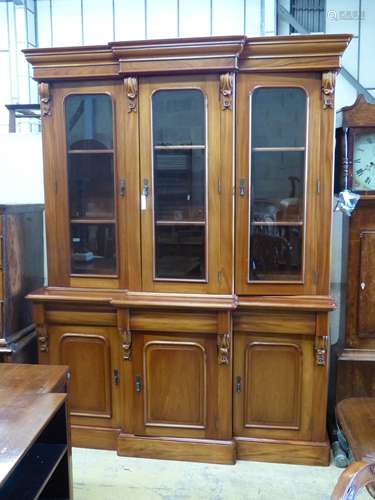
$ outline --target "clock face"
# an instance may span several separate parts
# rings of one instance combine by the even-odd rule
[[[354,136],[353,155],[353,184],[352,189],[355,191],[375,191],[375,132],[364,134]]]

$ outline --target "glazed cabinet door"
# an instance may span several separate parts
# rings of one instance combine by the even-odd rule
[[[124,134],[125,124],[125,94],[123,82],[91,82],[85,83],[59,83],[54,85],[52,91],[53,106],[49,116],[43,117],[43,134],[45,157],[46,214],[49,275],[49,284],[53,286],[70,286],[102,288],[117,288],[126,284],[127,263],[126,218],[129,209],[126,194],[125,150],[127,146],[128,134]],[[137,236],[136,223],[133,229],[133,245]],[[133,222],[138,216],[134,213]]]
[[[311,439],[313,430],[312,422],[315,368],[314,359],[314,337],[300,334],[289,335],[284,333],[261,333],[261,327],[255,329],[260,333],[246,333],[246,323],[252,321],[245,318],[240,318],[244,331],[235,331],[234,338],[234,431],[236,436],[252,438],[261,438],[307,440]],[[302,329],[307,330],[310,325],[302,323]],[[298,331],[298,325],[293,328]],[[275,318],[276,322],[281,318]]]
[[[242,103],[237,112],[236,209],[236,293],[241,294],[313,294],[316,288],[316,251],[315,242],[319,240],[319,227],[316,222],[319,191],[319,168],[321,100],[320,96],[321,80],[315,76],[297,75],[254,75],[240,74],[238,80],[237,102]],[[324,252],[325,247],[321,244],[320,251]]]
[[[219,396],[225,386],[230,390],[230,385],[223,383],[225,376],[230,384],[230,367],[218,364],[216,335],[200,335],[146,334],[136,333],[133,351],[133,378],[135,417],[136,421],[134,433],[141,436],[189,437],[219,439],[229,439],[231,431],[230,419],[231,407],[225,403],[224,395],[220,405]]]
[[[140,130],[142,255],[143,290],[148,291],[171,292],[226,293],[231,292],[232,224],[233,209],[232,192],[233,177],[232,172],[233,111],[229,106],[224,111],[219,104],[220,79],[218,75],[198,77],[176,77],[140,78]]]
[[[89,425],[101,427],[119,427],[119,368],[118,333],[116,328],[106,327],[72,326],[52,326],[48,328],[49,344],[49,364],[60,364],[69,366],[71,374],[69,396],[71,423],[79,425]]]

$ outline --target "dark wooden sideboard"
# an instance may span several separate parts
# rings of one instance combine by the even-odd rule
[[[31,306],[24,298],[32,290],[44,284],[44,267],[43,218],[44,206],[39,204],[25,205],[11,205],[0,205],[0,361],[20,363],[36,363],[38,357],[36,329],[32,322]]]
[[[43,133],[48,269],[48,287],[29,293],[39,340],[39,363],[69,364],[72,374],[70,406],[73,444],[117,450],[120,455],[231,463],[237,458],[323,465],[329,462],[329,444],[326,433],[327,381],[329,346],[328,314],[336,306],[330,295],[330,252],[332,197],[335,81],[350,34],[253,38],[243,36],[115,42],[100,46],[26,49],[25,54],[39,84]]]

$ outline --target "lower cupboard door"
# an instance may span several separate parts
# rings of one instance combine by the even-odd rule
[[[306,440],[311,439],[313,410],[312,406],[314,365],[313,342],[311,338],[298,335],[293,336],[273,335],[258,335],[234,333],[234,432],[236,436],[259,438]]]
[[[136,332],[133,353],[133,379],[135,395],[134,399],[136,424],[135,433],[139,435],[182,437],[216,437],[220,435],[220,424],[216,420],[218,401],[218,368],[216,348],[216,335],[198,336],[193,335],[184,337],[169,335],[144,335]]]
[[[116,338],[117,330],[109,327],[63,326],[49,327],[49,347],[50,363],[68,365],[71,375],[69,386],[69,405],[72,424],[83,425],[90,425],[102,427],[117,427],[119,423],[119,386],[118,363],[117,342],[111,341],[112,335]]]

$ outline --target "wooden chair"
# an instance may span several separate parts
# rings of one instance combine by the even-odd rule
[[[340,476],[330,500],[353,500],[361,489],[366,487],[370,495],[375,499],[375,398],[350,398],[342,401],[336,406],[336,418],[347,440],[353,456],[356,461],[347,467],[344,472]]]

